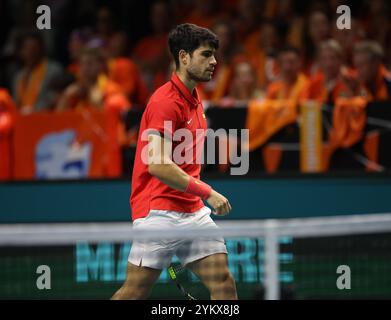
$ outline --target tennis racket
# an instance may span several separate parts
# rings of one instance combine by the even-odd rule
[[[171,280],[175,283],[176,287],[179,289],[186,299],[191,300],[197,300],[194,296],[190,294],[182,284],[179,278],[179,275],[184,273],[185,271],[186,273],[186,269],[180,265],[176,265],[172,264],[167,269]]]

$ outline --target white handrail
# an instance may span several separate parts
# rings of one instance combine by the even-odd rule
[[[101,223],[60,223],[38,224],[0,224],[0,246],[25,245],[49,245],[72,244],[82,241],[94,242],[111,241],[143,240],[169,239],[181,238],[186,239],[193,239],[195,234],[199,237],[211,237],[211,228],[181,229],[137,230],[133,230],[131,223],[125,222],[108,223],[104,222]],[[391,231],[391,213],[377,214],[353,215],[307,218],[281,219],[217,221],[218,230],[213,229],[213,236],[220,236],[232,238],[237,237],[247,237],[251,238],[264,237],[269,230],[273,229],[277,236],[308,237],[359,234]]]

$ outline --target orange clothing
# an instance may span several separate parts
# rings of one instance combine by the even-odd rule
[[[296,101],[283,99],[279,100],[267,99],[262,101],[253,100],[249,102],[246,119],[246,128],[249,129],[249,143],[247,147],[249,151],[253,151],[265,143],[271,137],[282,128],[296,121],[297,117],[297,105]]]
[[[204,98],[208,100],[216,101],[221,99],[225,97],[228,93],[232,79],[233,72],[231,64],[218,64],[215,69],[215,73],[212,80],[208,82],[202,84],[197,88],[201,88],[204,93],[205,97]]]
[[[148,95],[147,89],[141,76],[137,66],[133,61],[127,58],[116,58],[109,61],[108,65],[109,69],[108,75],[109,79],[119,85],[123,93],[127,95],[131,102],[139,105],[144,108]]]
[[[391,75],[389,71],[384,67],[386,66],[381,66],[378,71],[376,79],[373,88],[369,88],[366,84],[361,84],[359,95],[365,97],[369,101],[378,101],[387,100],[391,98]]]
[[[290,100],[299,101],[299,99],[303,97],[305,90],[308,85],[308,78],[303,74],[299,74],[296,81],[293,85],[287,85],[284,81],[280,80],[274,82],[268,86],[266,98],[269,99],[285,99]]]
[[[131,104],[125,96],[120,86],[109,79],[104,75],[100,75],[95,86],[91,89],[88,97],[83,99],[76,97],[70,97],[66,104],[70,108],[85,114],[92,110],[100,109],[105,112],[105,120],[106,124],[104,129],[106,138],[106,146],[107,170],[106,175],[109,177],[116,177],[120,176],[122,168],[121,146],[125,144],[125,140],[126,132],[124,124],[120,121],[120,114],[130,108]],[[84,130],[77,137],[78,140],[83,139]],[[100,97],[97,99],[93,97]],[[98,101],[93,101],[95,99]]]
[[[337,98],[333,112],[333,127],[329,136],[329,140],[334,147],[339,147],[348,148],[360,141],[364,134],[364,130],[366,122],[366,112],[365,112],[367,104],[366,100],[361,97],[355,97],[351,98]]]
[[[301,73],[294,84],[288,87],[282,80],[273,83],[269,86],[266,99],[263,101],[250,101],[248,108],[246,120],[246,128],[249,129],[249,143],[248,147],[250,151],[254,150],[265,143],[271,137],[277,132],[284,127],[295,122],[297,118],[297,104],[302,97],[305,89],[308,84],[308,79]]]
[[[80,98],[76,96],[69,97],[68,102],[67,100],[66,105],[67,109],[81,110],[86,109],[103,109],[104,104],[107,99],[112,96],[117,95],[123,95],[122,90],[120,86],[114,82],[110,80],[106,76],[102,74],[98,79],[96,84],[90,91],[88,97],[84,98]],[[127,103],[129,107],[131,104],[128,100]],[[96,99],[95,101],[92,99]]]
[[[267,56],[264,51],[260,51],[257,56],[253,57],[251,61],[255,68],[257,77],[257,85],[262,88],[267,87],[271,83],[278,77],[279,71],[278,65],[274,57]]]
[[[326,86],[324,73],[320,71],[310,79],[309,78],[309,82],[304,94],[304,98],[310,100],[315,100],[321,103],[334,104],[338,97],[344,97],[348,96],[350,91],[348,87],[345,82],[341,79],[337,79],[332,83],[330,88],[327,88]]]
[[[247,58],[254,67],[256,71],[257,81],[257,86],[261,88],[267,86],[270,82],[274,81],[278,74],[278,67],[275,58],[267,55],[266,51],[260,47],[261,30],[254,32],[247,37],[244,44],[244,52]]]
[[[289,45],[302,49],[304,45],[303,42],[303,36],[304,25],[305,27],[304,19],[300,17],[294,17],[291,22],[289,26],[289,30],[287,32],[287,37],[286,35],[287,42]]]
[[[27,107],[33,108],[38,98],[39,93],[40,95],[41,85],[44,80],[46,73],[48,62],[44,60],[29,73],[25,72],[22,77],[18,80],[17,87],[17,104],[22,107],[29,106]]]
[[[247,56],[252,56],[256,54],[258,52],[262,50],[262,48],[260,48],[260,43],[261,35],[262,33],[260,29],[249,34],[244,40],[243,45],[244,51]]]

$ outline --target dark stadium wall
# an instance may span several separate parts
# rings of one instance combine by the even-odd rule
[[[352,214],[380,213],[391,212],[391,177],[366,175],[359,177],[311,177],[303,178],[295,177],[255,179],[213,179],[205,180],[229,198],[233,208],[232,214],[222,219],[239,219],[284,218]],[[100,180],[96,181],[24,182],[0,183],[0,223],[43,222],[76,222],[99,221],[130,221],[129,201],[130,185],[127,180],[116,180],[110,181]]]

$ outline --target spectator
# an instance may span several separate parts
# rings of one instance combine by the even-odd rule
[[[18,53],[22,64],[22,68],[15,76],[13,80],[13,95],[17,105],[22,113],[29,113],[35,111],[42,111],[48,108],[50,96],[49,85],[51,81],[62,73],[62,67],[57,63],[48,59],[46,55],[44,42],[39,33],[28,33],[22,37]]]
[[[353,92],[357,95],[366,97],[369,101],[376,100],[386,100],[391,98],[391,78],[389,73],[384,66],[382,62],[384,55],[383,50],[377,41],[364,41],[363,42],[357,43],[354,49],[354,53],[353,57],[354,65],[357,71],[357,79],[351,79],[350,84]]]
[[[321,43],[318,54],[319,58],[319,65],[320,69],[318,73],[311,78],[306,98],[328,104],[332,106],[338,97],[347,96],[351,95],[350,91],[343,79],[341,71],[343,66],[343,52],[342,48],[336,40],[331,39]]]
[[[278,64],[280,72],[280,79],[270,84],[267,90],[267,99],[292,99],[296,101],[301,98],[308,85],[308,80],[301,70],[302,65],[300,51],[293,47],[286,47],[279,52],[278,57]]]
[[[116,95],[122,95],[122,91],[119,85],[108,79],[105,74],[106,62],[102,54],[96,49],[85,49],[80,57],[80,72],[76,82],[68,86],[59,100],[57,110],[78,109],[103,109],[105,101],[111,96]]]
[[[278,73],[277,66],[275,59],[276,54],[282,41],[282,37],[280,35],[276,24],[272,21],[264,21],[260,29],[260,32],[255,42],[251,44],[248,41],[245,48],[245,55],[249,58],[256,68],[257,80],[257,85],[264,90],[270,82],[275,81]]]
[[[307,21],[307,27],[304,29],[309,31],[304,34],[304,58],[305,60],[304,71],[306,75],[310,76],[314,75],[317,71],[319,67],[316,60],[316,54],[319,50],[319,45],[330,37],[331,31],[331,27],[329,18],[326,13],[326,12],[320,9],[315,9],[310,12]]]
[[[231,88],[228,96],[225,100],[223,104],[228,105],[231,103],[246,103],[250,100],[256,99],[260,98],[260,92],[256,86],[256,74],[254,69],[250,63],[245,61],[236,64],[234,71],[234,75]]]
[[[141,108],[145,107],[148,94],[147,89],[140,73],[138,66],[127,55],[127,36],[123,33],[117,32],[112,38],[106,51],[108,58],[107,62],[108,74],[109,79],[119,85],[122,91],[132,103],[132,104]]]
[[[352,17],[351,22],[351,29],[338,29],[335,20],[334,25],[332,32],[332,38],[338,41],[339,44],[342,48],[344,56],[343,57],[344,60],[349,67],[353,67],[353,54],[354,46],[359,42],[365,39],[365,31],[358,19]]]

